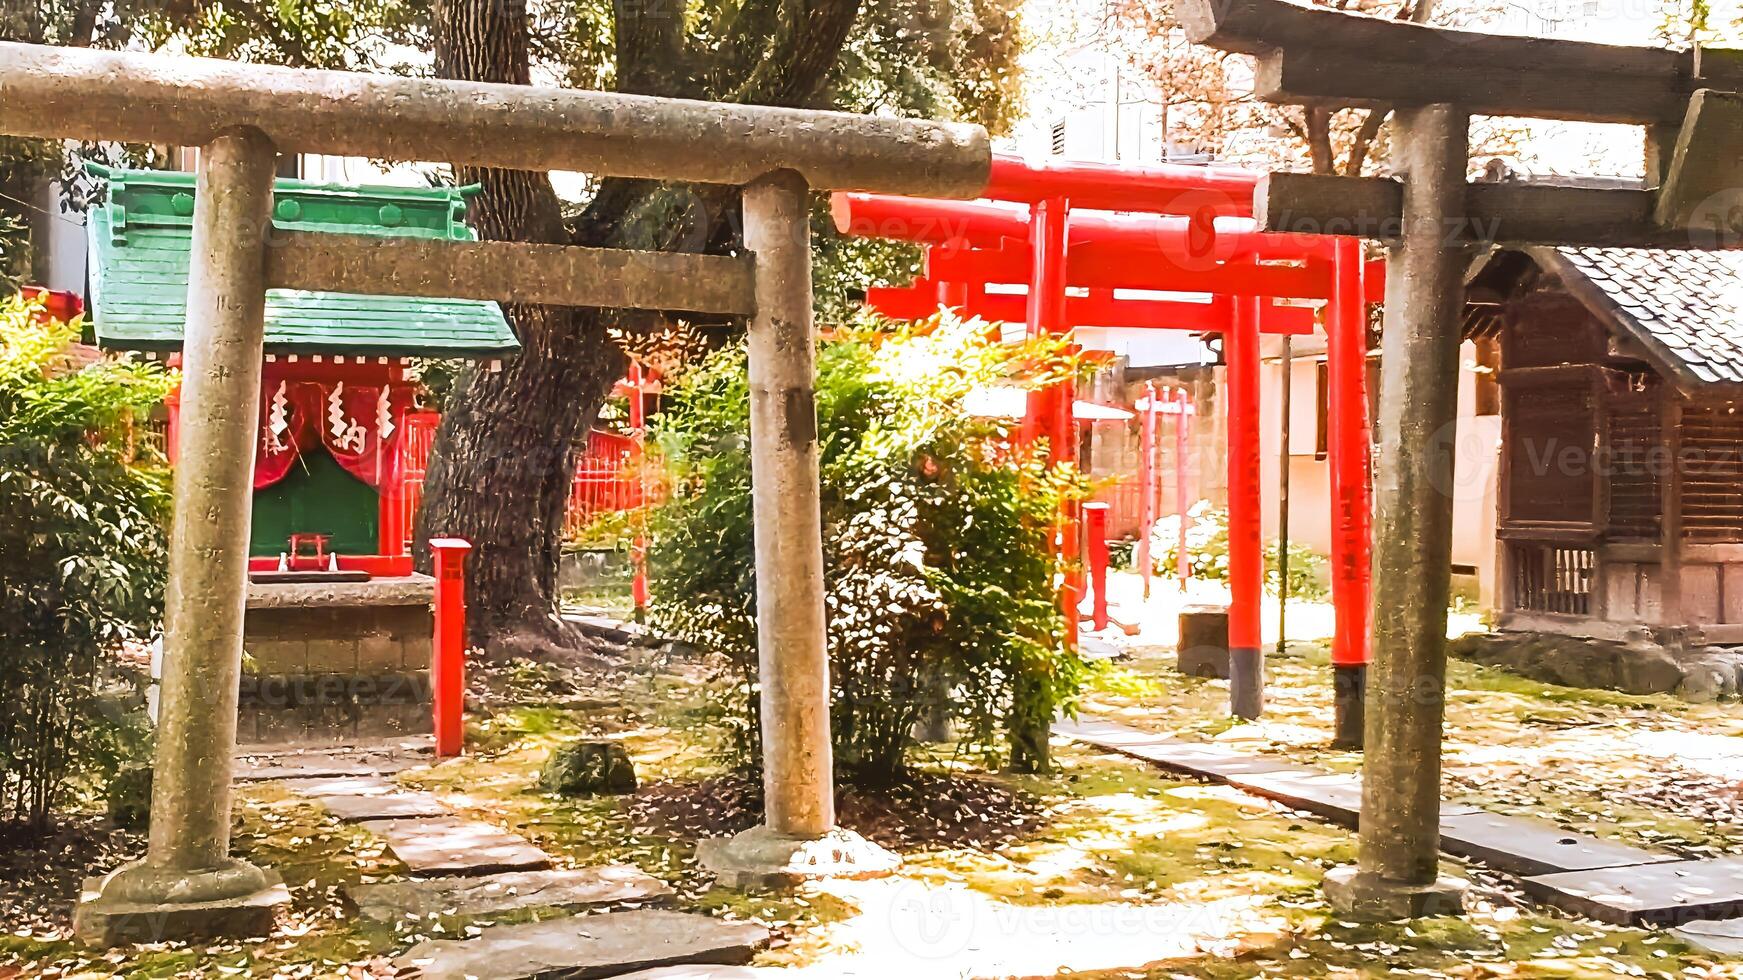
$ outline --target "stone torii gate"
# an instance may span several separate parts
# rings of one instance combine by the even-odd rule
[[[1262,230],[1353,235],[1386,240],[1391,250],[1384,320],[1375,486],[1373,657],[1368,673],[1366,755],[1358,864],[1328,873],[1325,892],[1342,914],[1364,918],[1395,918],[1458,911],[1464,883],[1438,876],[1441,738],[1444,709],[1446,612],[1450,577],[1455,398],[1465,269],[1476,248],[1495,242],[1681,248],[1728,247],[1743,233],[1743,166],[1735,152],[1743,127],[1743,58],[1735,51],[1685,52],[1450,30],[1273,0],[1183,0],[1181,15],[1192,41],[1257,56],[1256,94],[1270,101],[1336,109],[1348,106],[1394,108],[1396,179],[1274,173],[1257,188],[1255,214]],[[1468,183],[1468,122],[1472,113],[1641,125],[1648,134],[1647,180],[1632,187],[1609,181]]]
[[[974,197],[987,181],[991,158],[985,132],[977,126],[521,86],[388,77],[0,43],[0,131],[13,136],[200,146],[183,369],[181,458],[175,473],[161,706],[147,856],[96,882],[76,915],[81,936],[98,943],[265,931],[286,892],[275,874],[230,856],[231,786],[265,297],[268,288],[472,298],[535,304],[645,308],[748,316],[752,452],[766,809],[764,825],[728,841],[705,842],[701,858],[730,885],[890,870],[895,856],[835,826],[813,379],[813,325],[808,202],[812,189]],[[295,151],[743,186],[746,255],[720,256],[493,242],[448,242],[275,230],[269,217],[277,153]]]

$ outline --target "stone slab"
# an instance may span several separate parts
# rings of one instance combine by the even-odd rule
[[[1230,775],[1226,780],[1229,785],[1346,826],[1354,827],[1358,824],[1362,803],[1362,780],[1360,774],[1336,773],[1304,767]],[[1441,817],[1476,815],[1482,812],[1475,807],[1441,801]]]
[[[416,819],[372,821],[367,828],[384,838],[392,854],[415,873],[426,875],[482,875],[496,872],[547,869],[552,865],[549,856],[523,839],[485,823],[455,816]]]
[[[340,794],[315,798],[319,803],[344,822],[372,821],[445,816],[453,811],[429,794],[414,792],[396,792],[384,794]]]
[[[1566,831],[1542,821],[1481,812],[1450,814],[1444,812],[1439,826],[1442,851],[1480,861],[1494,869],[1521,876],[1532,876],[1675,861],[1675,856]]]
[[[1525,877],[1521,881],[1528,895],[1564,909],[1606,922],[1624,925],[1647,924],[1666,925],[1743,915],[1743,858],[1676,861]]]
[[[630,865],[609,865],[571,870],[507,872],[481,877],[447,878],[354,885],[346,888],[346,896],[361,917],[386,922],[433,912],[465,916],[493,914],[521,908],[556,907],[571,909],[628,903],[656,903],[670,900],[676,894],[669,885]]]
[[[472,939],[424,941],[393,961],[403,974],[416,970],[421,980],[589,980],[684,963],[745,964],[772,938],[768,928],[745,922],[728,922],[697,914],[660,910],[640,910],[550,919],[538,922],[488,927]]]
[[[377,795],[398,792],[402,787],[378,776],[338,776],[291,780],[286,782],[286,788],[297,795],[314,798],[344,795]]]
[[[238,758],[233,766],[233,778],[241,783],[287,779],[301,779],[372,776],[379,774],[376,769],[363,761],[331,755],[320,754],[277,757],[251,758]]]
[[[1673,935],[1690,945],[1710,953],[1725,956],[1743,956],[1743,918],[1719,920],[1695,920],[1672,930]]]
[[[426,575],[414,574],[409,576],[373,578],[365,582],[265,583],[250,582],[247,591],[247,605],[248,609],[389,606],[426,606],[433,600],[435,579]]]
[[[1234,775],[1302,769],[1291,763],[1247,754],[1212,743],[1188,741],[1142,731],[1114,723],[1095,720],[1084,720],[1075,722],[1056,722],[1052,727],[1053,733],[1100,748],[1130,756],[1190,775],[1222,780]]]

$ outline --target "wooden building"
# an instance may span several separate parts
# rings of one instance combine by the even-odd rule
[[[1476,268],[1467,292],[1466,333],[1499,341],[1503,417],[1498,514],[1498,628],[1621,640],[1645,628],[1666,647],[1743,643],[1743,379],[1743,252],[1545,246],[1498,250]]]

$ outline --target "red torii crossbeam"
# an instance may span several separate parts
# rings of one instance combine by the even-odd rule
[[[1080,326],[1169,329],[1221,334],[1228,377],[1231,710],[1239,717],[1256,718],[1264,705],[1260,618],[1264,574],[1259,473],[1259,333],[1311,333],[1315,311],[1289,301],[1325,300],[1328,341],[1328,450],[1334,499],[1333,580],[1337,627],[1333,650],[1339,744],[1360,744],[1362,683],[1367,657],[1369,449],[1365,371],[1367,306],[1383,294],[1383,268],[1363,260],[1360,241],[1261,231],[1251,219],[1258,174],[1234,169],[1170,165],[1132,166],[1066,161],[1038,163],[996,154],[983,200],[966,202],[839,192],[831,198],[835,224],[844,234],[909,241],[928,246],[924,273],[908,286],[871,288],[866,302],[886,315],[907,320],[933,314],[941,305],[993,321],[1024,321],[1030,334],[1069,332]],[[1050,459],[1069,462],[1074,456],[1070,381],[1031,397],[1024,438],[1046,437]],[[1077,514],[1062,514],[1060,543],[1066,554],[1082,554]],[[1081,586],[1068,580],[1062,594],[1073,643]],[[1208,301],[1166,294],[1208,294]]]

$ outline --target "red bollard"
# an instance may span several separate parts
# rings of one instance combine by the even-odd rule
[[[435,594],[434,648],[431,672],[436,757],[443,758],[459,756],[462,750],[465,679],[464,674],[466,643],[464,565],[472,544],[461,538],[432,538],[429,543],[433,553],[436,583]]]
[[[1107,515],[1111,505],[1104,502],[1090,502],[1083,505],[1088,541],[1088,559],[1091,584],[1093,591],[1092,616],[1092,628],[1099,631],[1107,628],[1109,624],[1107,585],[1109,560],[1107,542]]]

